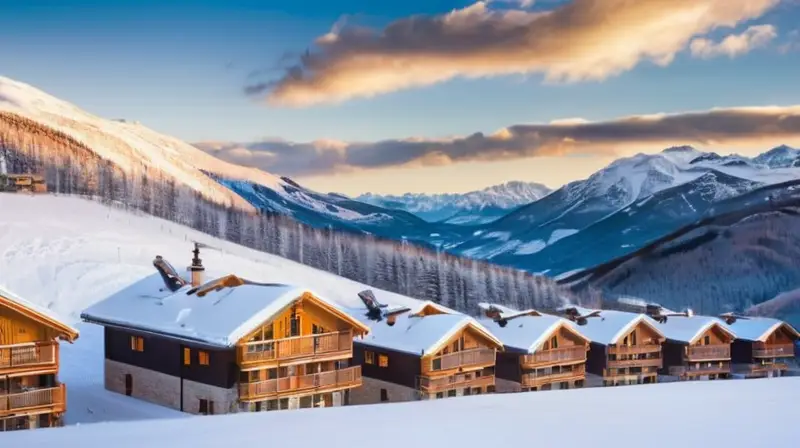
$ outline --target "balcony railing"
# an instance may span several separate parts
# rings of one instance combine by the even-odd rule
[[[56,387],[37,389],[14,393],[6,394],[0,393],[0,416],[7,414],[17,414],[23,411],[52,407],[54,412],[61,412],[65,410],[66,396],[66,386],[62,384]]]
[[[608,360],[608,368],[644,367],[652,367],[661,368],[663,364],[663,360],[660,358],[650,358],[646,359],[639,359],[617,360]]]
[[[267,398],[271,396],[288,395],[315,390],[322,392],[326,390],[347,387],[356,387],[361,385],[362,378],[360,365],[343,369],[304,375],[286,377],[250,383],[240,383],[239,388],[240,399]]]
[[[581,364],[575,366],[572,370],[546,374],[539,374],[534,372],[523,374],[521,383],[523,387],[537,387],[544,384],[572,380],[576,380],[585,378],[585,365]]]
[[[523,365],[549,364],[556,363],[565,363],[586,361],[587,349],[585,346],[573,346],[546,350],[532,354],[524,355],[521,361]]]
[[[491,386],[495,384],[495,375],[489,375],[475,376],[471,373],[469,374],[459,374],[442,377],[432,377],[422,376],[418,377],[419,390],[426,393],[435,393],[455,389],[469,387],[478,387]]]
[[[722,367],[718,364],[710,367],[708,366],[673,366],[669,367],[669,374],[673,376],[685,376],[726,374],[731,372],[731,366],[727,363],[723,363]]]
[[[754,346],[753,351],[753,357],[762,358],[785,357],[794,357],[795,355],[794,344],[766,344],[768,345]]]
[[[686,359],[691,362],[696,362],[720,360],[727,360],[731,358],[731,350],[729,344],[717,344],[719,345],[691,346],[686,348]]]
[[[608,354],[623,355],[639,354],[654,353],[661,353],[661,345],[651,344],[645,345],[636,345],[632,346],[620,345],[612,345],[608,347]]]
[[[736,364],[732,365],[732,372],[739,374],[749,374],[753,375],[760,374],[765,374],[771,371],[783,371],[788,369],[788,364],[777,362],[779,363],[763,364]]]
[[[56,366],[58,359],[58,343],[52,342],[36,343],[0,346],[0,371],[9,369],[51,366]]]
[[[494,349],[482,348],[477,348],[444,355],[432,358],[429,363],[426,363],[424,371],[436,372],[437,371],[446,371],[451,369],[477,367],[494,364],[496,354]]]
[[[249,342],[239,347],[239,360],[241,364],[250,364],[277,361],[284,361],[301,358],[307,358],[352,354],[353,338],[351,330],[342,332],[328,333],[314,335],[300,336],[273,340]]]

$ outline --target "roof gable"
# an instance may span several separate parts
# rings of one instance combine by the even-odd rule
[[[739,319],[731,324],[727,324],[721,320],[719,320],[722,326],[730,330],[736,334],[737,339],[748,341],[763,342],[773,333],[782,327],[786,329],[793,335],[795,339],[800,339],[800,332],[788,323],[774,318],[756,317],[749,317],[746,319]]]
[[[718,328],[734,339],[737,335],[726,325],[715,318],[707,316],[694,316],[690,317],[676,316],[669,316],[665,322],[656,324],[666,338],[678,342],[694,344],[701,336],[714,327]]]
[[[501,327],[492,320],[487,318],[480,319],[481,323],[490,329],[495,336],[502,342],[505,348],[530,353],[535,353],[551,335],[563,327],[589,343],[590,339],[579,330],[574,323],[566,319],[556,316],[539,313],[537,315],[530,315],[514,318],[505,327]]]
[[[0,306],[6,307],[34,321],[50,328],[54,330],[58,333],[60,338],[72,342],[79,337],[79,333],[77,329],[67,324],[49,310],[24,299],[8,290],[4,287],[0,287]]]
[[[638,325],[645,325],[652,329],[660,338],[665,339],[663,332],[658,328],[658,324],[651,318],[643,314],[633,313],[611,310],[601,310],[599,317],[587,319],[587,324],[580,327],[580,332],[592,341],[603,345],[616,344],[620,338],[632,331]]]

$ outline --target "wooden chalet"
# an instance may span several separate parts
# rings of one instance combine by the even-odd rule
[[[352,404],[365,404],[433,399],[495,392],[495,374],[494,370],[497,350],[502,350],[502,343],[487,329],[473,318],[431,302],[425,302],[409,312],[396,317],[392,326],[382,322],[373,323],[369,335],[355,342],[354,363],[361,365],[364,378],[362,387],[351,392]]]
[[[330,301],[303,288],[280,284],[254,283],[233,275],[223,276],[203,284],[204,273],[196,248],[193,263],[189,270],[191,282],[184,280],[159,256],[154,263],[159,272],[142,280],[87,309],[81,316],[85,321],[105,326],[105,387],[109,390],[194,414],[219,414],[247,411],[263,411],[344,405],[348,403],[350,390],[361,385],[361,367],[349,364],[353,354],[353,338],[367,333],[369,328]]]
[[[661,373],[682,380],[706,379],[710,380],[728,378],[731,372],[731,344],[736,336],[730,328],[721,321],[713,317],[703,316],[672,316],[657,324],[659,329],[667,337],[662,346],[663,366]]]
[[[659,369],[663,366],[662,347],[665,337],[654,320],[643,314],[606,310],[601,310],[598,317],[589,318],[579,327],[582,334],[591,340],[587,363],[587,371],[602,378],[602,386],[612,386],[633,384],[656,383]]]
[[[61,426],[66,408],[66,385],[59,382],[58,377],[60,361],[58,340],[73,341],[78,338],[78,331],[61,321],[47,310],[37,306],[4,289],[0,289],[0,431],[6,431]]]
[[[791,360],[796,356],[795,345],[800,338],[800,333],[788,323],[777,319],[756,317],[742,317],[729,320],[728,327],[736,334],[736,338],[732,344],[731,354],[733,373],[749,378],[770,377],[782,376],[789,368],[787,361]]]
[[[584,386],[587,355],[591,341],[582,334],[574,323],[560,317],[544,314],[531,310],[528,315],[517,317],[502,327],[490,319],[481,319],[480,322],[502,341],[505,350],[497,354],[496,371],[496,392],[514,392],[580,388]]]

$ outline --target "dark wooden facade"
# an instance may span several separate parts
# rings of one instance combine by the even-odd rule
[[[665,339],[658,331],[643,322],[639,321],[627,334],[622,336],[614,344],[604,344],[593,341],[590,345],[586,366],[587,372],[603,377],[603,386],[613,386],[629,384],[639,384],[656,383],[658,379],[658,370],[663,367],[662,350],[662,343]]]
[[[780,376],[789,368],[787,362],[796,357],[796,343],[798,339],[798,334],[796,330],[784,322],[760,341],[737,339],[731,344],[731,356],[733,367],[733,372],[749,378]]]
[[[667,339],[662,345],[663,368],[661,374],[677,377],[681,380],[706,379],[710,380],[728,378],[731,372],[731,344],[733,340],[733,336],[722,328],[720,324],[715,324],[697,336],[696,340],[690,342]]]
[[[354,344],[352,361],[354,365],[360,365],[361,367],[363,376],[411,388],[417,388],[417,377],[421,375],[421,357],[407,353],[363,344],[355,340]],[[389,367],[381,367],[377,362],[381,355],[388,356],[390,363]],[[374,353],[376,362],[370,363],[366,363],[365,356],[366,352]]]

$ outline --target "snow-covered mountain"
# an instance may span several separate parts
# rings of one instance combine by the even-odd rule
[[[416,194],[408,193],[401,195],[380,195],[369,193],[358,196],[356,200],[387,208],[402,210],[412,213],[430,222],[442,222],[461,225],[470,225],[487,223],[499,218],[518,207],[538,200],[550,193],[551,189],[541,184],[531,182],[512,181],[493,186],[480,190],[459,194]]]
[[[534,203],[519,208],[502,218],[475,231],[471,239],[448,248],[455,253],[553,275],[592,266],[639,247],[651,240],[700,218],[716,203],[766,185],[771,185],[800,178],[800,168],[793,165],[799,151],[786,147],[776,148],[752,159],[736,155],[723,156],[699,151],[690,146],[668,148],[658,154],[641,154],[617,160],[587,179],[570,183]]]

